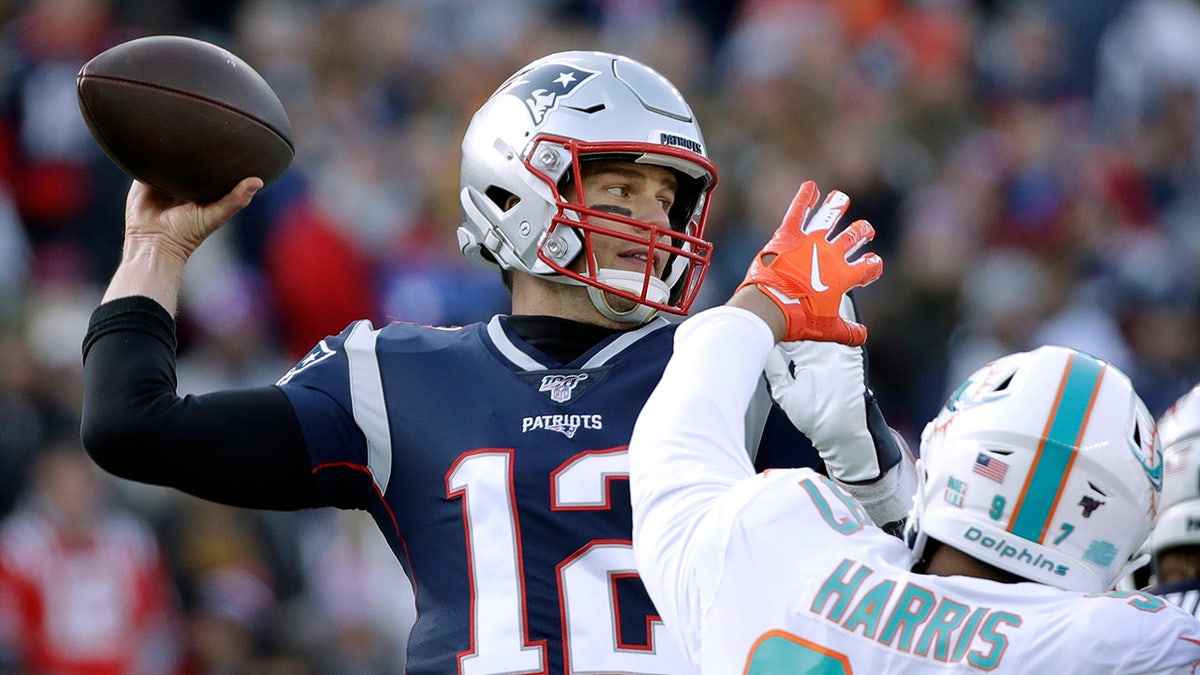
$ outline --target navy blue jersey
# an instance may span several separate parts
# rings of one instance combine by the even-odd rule
[[[670,358],[675,325],[659,318],[638,329],[610,336],[570,364],[559,365],[511,333],[504,317],[452,330],[396,323],[376,330],[365,320],[322,342],[280,381],[301,421],[323,504],[369,510],[413,582],[418,614],[409,642],[408,673],[672,673],[685,671],[682,653],[665,632],[636,574],[632,551],[626,449],[635,419]],[[795,429],[785,424],[792,447],[811,447]]]

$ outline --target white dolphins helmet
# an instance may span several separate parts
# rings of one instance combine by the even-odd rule
[[[1119,579],[1149,560],[1144,544],[1152,527],[1162,485],[1163,463],[1155,422],[1123,373],[1113,366],[1070,348],[1049,346],[1000,358],[974,373],[954,393],[922,434],[918,490],[905,535],[919,558],[929,536],[1016,576],[1067,590],[1097,592],[1111,590]]]
[[[718,178],[692,110],[674,86],[661,74],[630,58],[599,52],[574,51],[548,55],[522,68],[497,89],[471,119],[462,144],[461,191],[462,226],[457,230],[461,251],[470,258],[490,266],[521,271],[559,282],[588,286],[592,303],[611,320],[639,324],[652,318],[658,310],[684,315],[695,299],[710,260],[712,245],[702,238],[711,192]],[[670,215],[671,231],[566,200],[560,189],[568,182],[581,183],[580,163],[584,159],[617,158],[669,168],[680,181]],[[596,232],[648,245],[647,273],[602,269],[596,264],[590,241]],[[622,233],[588,221],[593,216],[627,224],[640,234]],[[669,263],[661,279],[651,274],[655,249],[668,256]],[[614,309],[605,299],[605,292],[634,301],[628,312]],[[581,272],[568,267],[582,255],[586,265]],[[512,196],[520,200],[508,209]]]
[[[1156,554],[1176,546],[1200,544],[1200,384],[1176,401],[1161,417],[1158,426],[1164,454],[1164,475],[1160,514],[1150,539],[1151,551]]]

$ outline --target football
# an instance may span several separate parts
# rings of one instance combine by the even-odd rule
[[[90,59],[78,73],[76,88],[80,110],[89,130],[106,155],[130,176],[183,200],[207,202],[221,198],[245,177],[258,176],[268,184],[279,178],[293,162],[295,147],[291,124],[283,105],[268,83],[242,59],[217,45],[188,37],[163,35],[138,38],[115,46]]]

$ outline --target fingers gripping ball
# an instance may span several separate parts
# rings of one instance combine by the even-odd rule
[[[811,340],[837,342],[857,347],[866,341],[866,326],[842,318],[838,313],[842,298],[849,289],[870,284],[882,274],[882,258],[870,252],[853,261],[848,259],[875,236],[873,227],[864,220],[856,221],[835,236],[830,237],[849,204],[849,197],[839,191],[832,191],[814,213],[820,193],[814,181],[807,181],[801,186],[773,237],[754,259],[740,288],[752,284],[757,285],[782,311],[787,323],[786,341]]]

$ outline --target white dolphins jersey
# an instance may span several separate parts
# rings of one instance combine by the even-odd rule
[[[772,343],[764,322],[742,310],[720,307],[687,320],[677,333],[675,354],[659,386],[641,413],[629,448],[635,554],[641,576],[665,624],[680,641],[695,672],[756,675],[804,673],[841,674],[985,672],[994,673],[1200,673],[1200,621],[1158,597],[1134,590],[1092,594],[1066,591],[1035,583],[1008,584],[974,578],[923,575],[910,572],[911,555],[904,543],[873,526],[860,505],[828,479],[808,469],[777,470],[755,475],[741,444],[743,411]]]

